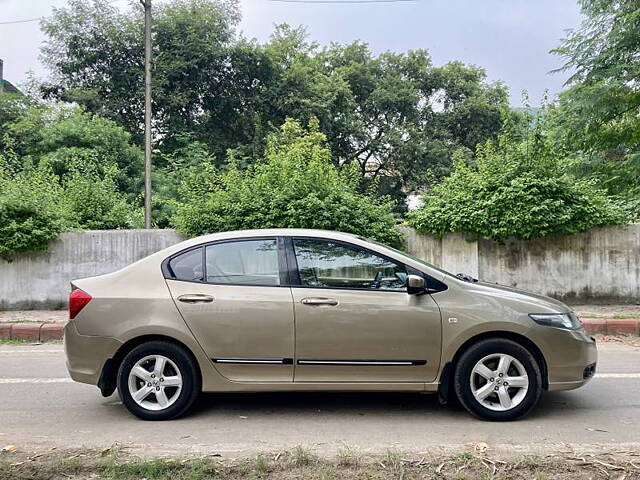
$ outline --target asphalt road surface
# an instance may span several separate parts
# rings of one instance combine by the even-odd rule
[[[0,447],[11,444],[30,451],[50,448],[107,447],[116,443],[134,453],[151,455],[219,453],[224,456],[248,455],[260,451],[277,451],[303,444],[328,453],[345,444],[376,454],[392,447],[411,452],[425,451],[436,447],[457,448],[483,441],[496,450],[510,448],[531,451],[547,451],[559,448],[591,446],[640,449],[640,348],[616,344],[600,344],[598,374],[586,387],[568,392],[546,393],[537,409],[528,418],[512,423],[491,423],[474,419],[459,407],[441,406],[434,395],[375,393],[311,393],[205,394],[188,417],[168,422],[144,422],[130,415],[116,395],[104,399],[96,387],[71,382],[66,372],[62,345],[0,346]]]

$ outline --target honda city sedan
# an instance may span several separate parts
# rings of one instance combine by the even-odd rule
[[[586,383],[595,373],[597,355],[595,341],[587,335],[575,313],[567,305],[550,298],[449,273],[402,252],[352,234],[307,229],[274,229],[217,233],[191,239],[165,249],[113,273],[73,281],[69,302],[69,319],[64,335],[68,370],[75,381],[97,385],[105,397],[117,390],[125,406],[136,416],[149,420],[173,419],[187,412],[201,392],[332,391],[400,391],[438,394],[443,403],[454,397],[473,415],[487,420],[513,420],[529,413],[545,391],[574,389]]]

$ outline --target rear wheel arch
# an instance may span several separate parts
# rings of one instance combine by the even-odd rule
[[[525,336],[514,332],[506,331],[488,331],[476,335],[466,340],[463,344],[459,346],[451,360],[444,365],[440,380],[440,385],[438,389],[438,393],[442,402],[446,403],[449,398],[454,398],[452,375],[461,356],[472,346],[483,340],[492,339],[504,339],[513,341],[525,348],[533,355],[540,369],[544,390],[548,390],[548,370],[546,360],[540,348],[531,340]]]
[[[151,341],[162,341],[172,343],[181,348],[190,355],[196,367],[200,382],[203,380],[200,365],[197,358],[189,347],[182,342],[172,337],[156,334],[149,334],[132,338],[125,342],[116,352],[113,357],[108,359],[104,364],[98,384],[103,396],[107,397],[113,394],[116,388],[118,371],[121,364],[126,355],[138,346]]]

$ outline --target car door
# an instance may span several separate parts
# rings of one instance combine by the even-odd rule
[[[296,353],[295,382],[425,382],[435,380],[439,366],[441,342],[441,319],[438,306],[429,294],[409,295],[406,290],[407,266],[366,248],[334,240],[298,237],[287,240],[289,264],[294,264],[292,285],[296,330]]]
[[[255,382],[260,381],[293,382],[294,324],[292,297],[281,267],[284,257],[282,241],[277,238],[248,238],[239,240],[217,242],[200,246],[174,256],[166,260],[163,266],[171,294],[186,323],[219,372],[230,380]]]

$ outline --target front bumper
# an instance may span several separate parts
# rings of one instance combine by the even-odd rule
[[[64,331],[64,344],[67,370],[74,381],[97,385],[105,362],[114,355],[122,343],[114,338],[108,337],[83,335],[79,334],[75,322],[71,319],[66,325]]]
[[[551,352],[547,355],[549,387],[549,391],[569,390],[581,387],[589,381],[595,375],[597,364],[597,349],[595,339],[587,335],[584,330],[557,332],[553,342]]]

